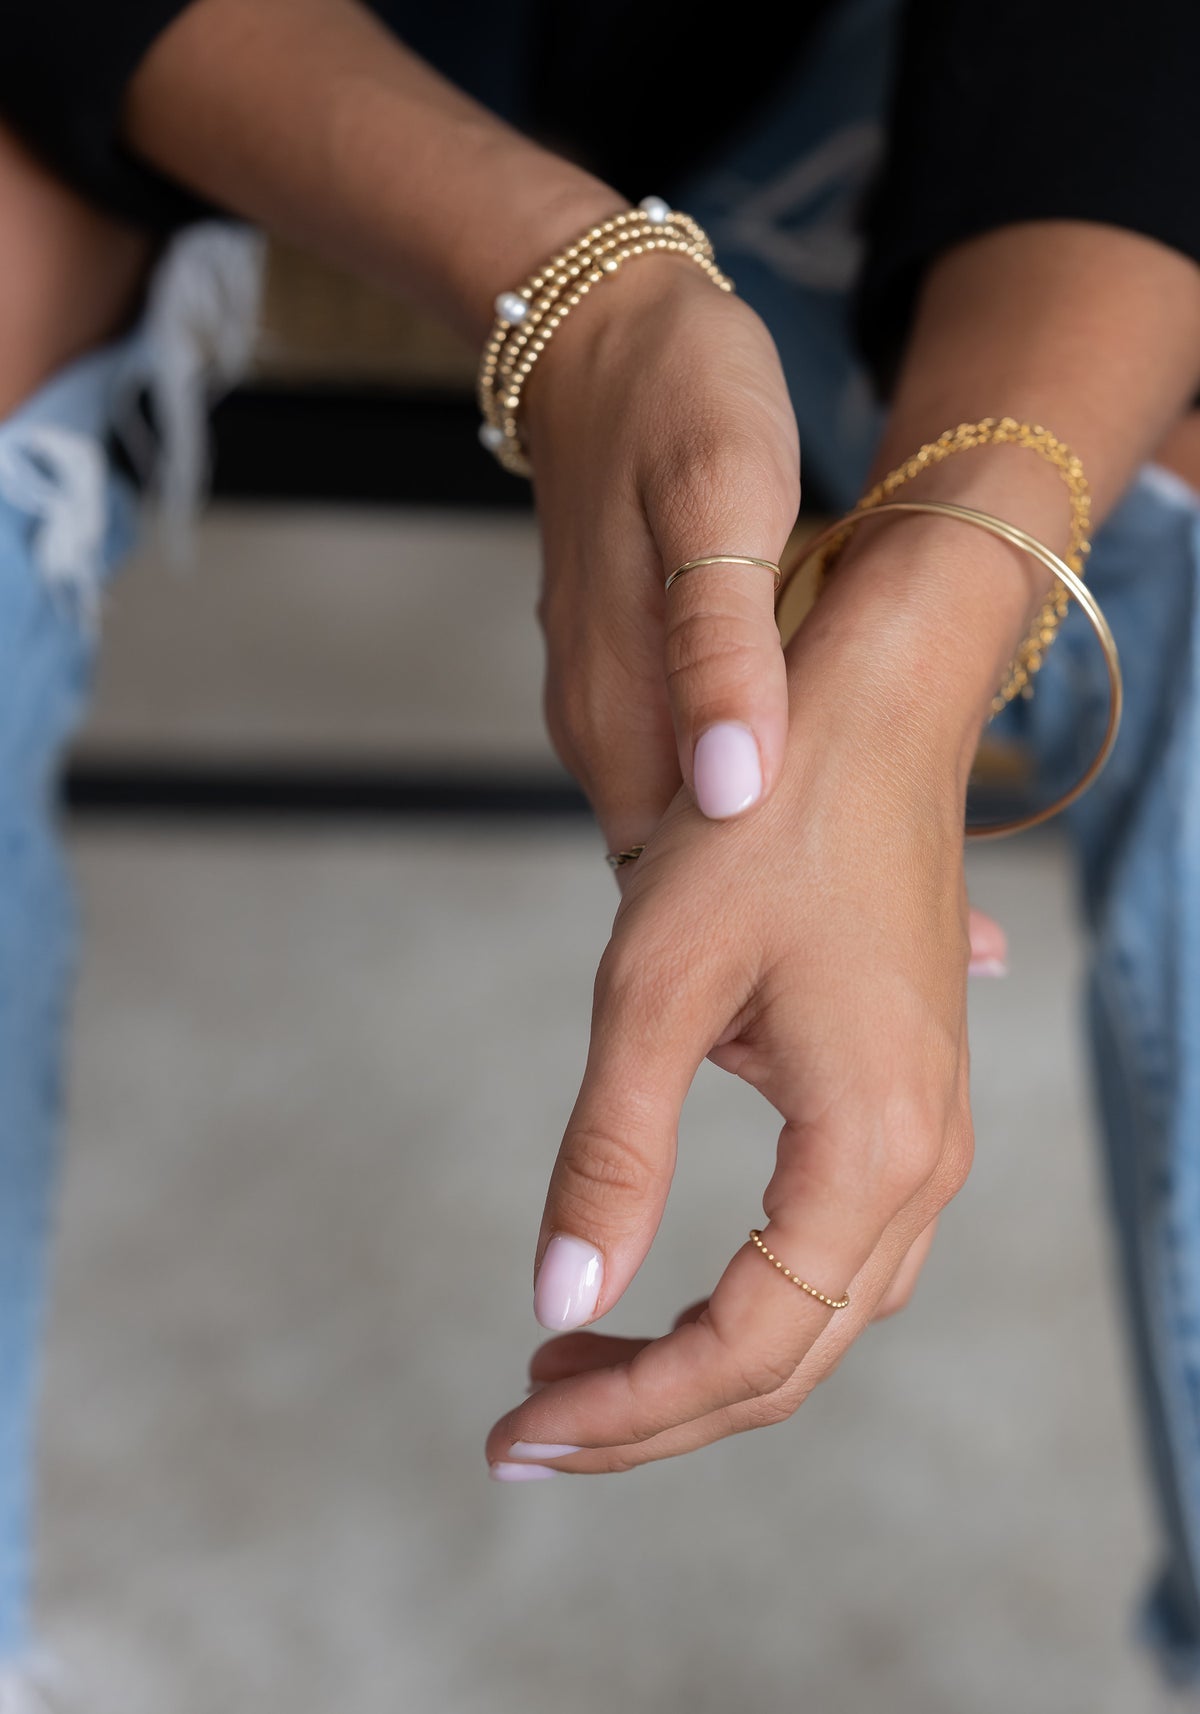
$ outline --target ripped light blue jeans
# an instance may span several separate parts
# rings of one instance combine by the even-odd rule
[[[88,358],[61,374],[0,426],[0,1676],[29,1653],[30,1491],[31,1441],[48,1234],[53,1206],[65,1026],[72,984],[75,936],[71,893],[55,825],[56,780],[63,748],[84,707],[92,667],[98,589],[132,544],[134,514],[131,493],[111,470],[103,446],[128,351],[119,346]]]

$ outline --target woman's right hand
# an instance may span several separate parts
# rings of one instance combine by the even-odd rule
[[[777,792],[756,816],[714,827],[681,791],[632,873],[599,974],[588,1067],[553,1175],[538,1247],[535,1304],[542,1325],[574,1330],[606,1313],[621,1296],[651,1244],[670,1187],[680,1106],[705,1055],[758,1088],[783,1117],[776,1168],[764,1197],[766,1242],[790,1267],[831,1296],[849,1288],[850,1307],[835,1312],[790,1285],[748,1244],[733,1257],[710,1297],[657,1340],[618,1340],[572,1330],[537,1353],[532,1373],[546,1385],[495,1425],[487,1445],[492,1464],[544,1462],[577,1474],[622,1470],[790,1415],[881,1307],[915,1245],[962,1183],[972,1157],[965,996],[970,941],[961,856],[966,740],[898,703],[895,687],[908,678],[908,642],[892,647],[885,616],[866,638],[820,613],[791,648],[792,721]]]

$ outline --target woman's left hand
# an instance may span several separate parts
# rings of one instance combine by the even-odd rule
[[[719,565],[687,573],[664,595],[667,574],[687,560],[728,552],[778,561],[799,505],[799,448],[795,421],[775,346],[763,323],[743,302],[720,292],[689,261],[657,257],[632,265],[593,296],[558,332],[531,379],[523,412],[533,467],[545,565],[540,614],[547,647],[546,718],[556,749],[592,804],[611,851],[646,842],[682,780],[706,815],[723,820],[768,799],[781,770],[787,723],[787,677],[774,618],[774,579],[760,566]]]

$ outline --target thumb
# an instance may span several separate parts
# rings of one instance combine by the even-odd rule
[[[750,557],[774,563],[786,542],[786,526],[779,539],[764,538],[761,522],[755,531],[743,525],[707,531],[711,545],[696,548],[694,534],[689,545],[692,561],[729,553],[732,557],[682,571],[671,580],[672,571],[690,562],[680,543],[663,559],[667,578],[665,636],[667,685],[682,774],[703,814],[718,821],[742,814],[768,795],[781,769],[787,729],[787,686],[785,664],[774,609],[776,578],[770,566],[740,563]]]

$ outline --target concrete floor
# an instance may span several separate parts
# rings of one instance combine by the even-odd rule
[[[528,1271],[546,1178],[581,1068],[592,970],[612,911],[611,883],[589,829],[540,825],[482,832],[411,825],[373,830],[200,833],[91,828],[75,836],[88,928],[46,1410],[43,1619],[87,1714],[211,1714],[215,1708],[441,1714],[714,1714],[773,1707],[828,1714],[1138,1714],[1159,1704],[1129,1637],[1129,1608],[1151,1560],[1149,1523],[1118,1342],[1074,1011],[1078,953],[1063,861],[1050,836],[972,853],[972,896],[1010,929],[1012,976],[972,993],[977,1167],[947,1216],[912,1309],[872,1331],[791,1424],[624,1478],[500,1487],[485,1480],[481,1443],[493,1416],[519,1396],[534,1342]],[[774,1144],[773,1115],[744,1087],[706,1067],[687,1110],[677,1185],[656,1250],[611,1322],[616,1331],[658,1329],[711,1282],[756,1215]],[[529,568],[516,523],[508,572],[487,590],[502,633],[522,638],[470,718],[530,754],[537,653],[502,596]],[[221,700],[303,738],[312,714],[263,714],[272,688],[241,685]],[[113,613],[113,659],[135,665],[133,595]],[[98,726],[145,732],[121,698],[109,681]],[[414,718],[436,722],[443,675],[430,672],[425,703],[407,683]],[[452,622],[414,567],[436,629]],[[239,526],[226,516],[209,528],[227,548]]]

